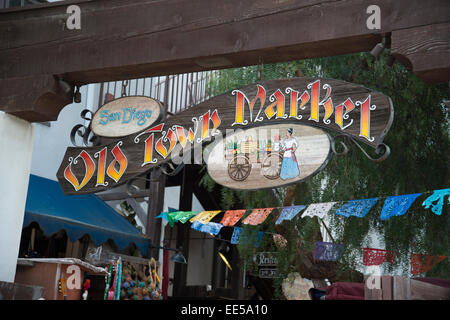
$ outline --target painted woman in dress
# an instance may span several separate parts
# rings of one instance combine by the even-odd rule
[[[292,179],[298,176],[300,172],[295,154],[295,150],[297,149],[298,145],[297,140],[293,136],[293,129],[289,128],[286,134],[286,138],[282,141],[282,145],[284,152],[280,174],[280,178],[284,180]]]

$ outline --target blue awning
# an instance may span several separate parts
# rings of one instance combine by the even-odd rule
[[[126,248],[130,243],[134,243],[141,253],[146,256],[149,243],[148,239],[144,238],[142,233],[122,216],[95,195],[65,195],[57,182],[30,174],[30,176],[23,227],[29,226],[32,222],[37,222],[46,236],[50,236],[62,229],[66,231],[69,238],[73,243],[87,233],[98,247],[109,239],[112,239],[120,250]]]

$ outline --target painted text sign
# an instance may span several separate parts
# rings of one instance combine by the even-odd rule
[[[103,106],[94,114],[91,126],[92,131],[98,136],[109,137],[123,137],[143,130],[149,127],[159,119],[161,114],[161,104],[156,100],[147,97],[139,96],[127,96],[109,102]]]
[[[259,146],[259,156],[263,159],[277,142],[283,142],[283,151],[298,157],[300,174],[302,154],[297,154],[290,142],[281,140],[285,139],[288,131],[293,130],[292,136],[304,131],[309,133],[297,137],[310,137],[304,139],[320,139],[323,151],[328,148],[321,129],[331,130],[345,134],[374,148],[380,144],[390,127],[393,117],[392,105],[389,97],[361,86],[333,79],[319,79],[303,77],[268,81],[258,84],[250,85],[222,94],[168,118],[165,122],[154,124],[139,131],[117,139],[108,145],[92,147],[71,147],[67,150],[57,174],[58,179],[65,193],[70,194],[93,193],[113,188],[168,161],[177,161],[202,145],[212,142],[217,143],[223,136],[225,144],[228,136],[236,135],[241,131],[271,126],[272,130],[279,130],[280,141],[275,141],[275,136],[267,136],[264,146]],[[117,119],[112,118],[112,124],[123,120],[123,109],[117,111]],[[247,152],[255,143],[243,143],[241,151]],[[292,174],[297,171],[291,162],[288,171]],[[312,162],[319,163],[318,157]],[[226,143],[222,150],[226,152]],[[280,186],[291,181],[284,181]],[[319,157],[328,152],[324,151]]]

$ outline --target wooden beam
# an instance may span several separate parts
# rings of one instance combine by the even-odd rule
[[[80,0],[53,3],[19,10],[2,10],[0,25],[0,88],[4,87],[0,93],[0,109],[10,113],[22,111],[19,116],[30,121],[42,121],[55,120],[55,113],[40,111],[36,117],[29,116],[29,111],[37,112],[31,103],[20,103],[10,98],[18,90],[11,90],[10,81],[25,85],[23,79],[35,79],[30,81],[41,81],[36,77],[57,75],[72,85],[110,81],[215,69],[255,65],[262,59],[263,63],[268,63],[368,51],[387,33],[424,26],[449,22],[450,3],[446,0],[429,0],[425,6],[421,0],[339,0],[335,1],[315,0],[288,0],[284,1],[262,0],[200,0],[196,1],[182,0],[155,1],[151,0]],[[81,9],[81,30],[69,30],[64,26],[68,15],[65,10],[69,4],[79,5]],[[377,4],[381,10],[381,30],[368,30],[366,23],[369,16],[366,12],[367,6]],[[59,102],[57,113],[64,106],[64,102]]]
[[[52,75],[47,75],[43,75],[29,76],[3,80],[0,80],[0,110],[14,115],[20,118],[33,122],[41,122],[57,120],[58,115],[61,109],[66,105],[72,103],[72,88],[68,88],[68,92],[64,91],[58,79]],[[0,57],[0,65],[2,60]]]
[[[130,195],[126,192],[103,193],[101,193],[97,194],[98,197],[104,201],[123,200],[129,199],[132,198],[142,198],[149,197],[150,191],[149,189],[143,189],[145,190],[141,190],[137,191],[131,195]]]
[[[55,3],[33,9],[6,12],[0,24],[0,60],[12,62],[3,66],[1,74],[5,78],[45,74],[55,74],[64,75],[73,82],[84,83],[123,79],[128,76],[134,78],[153,73],[168,74],[158,69],[167,69],[172,63],[175,71],[186,72],[180,69],[211,69],[231,66],[240,62],[256,64],[258,55],[268,56],[262,61],[279,60],[279,55],[301,58],[310,57],[311,49],[304,52],[296,50],[296,46],[316,43],[316,54],[325,55],[371,50],[371,44],[364,43],[379,38],[371,36],[401,29],[449,21],[447,0],[430,0],[425,7],[422,1],[352,0],[327,1],[321,0],[297,1],[248,0],[244,2],[237,0],[202,0],[193,2],[188,0],[134,0],[128,1],[110,0],[105,1],[71,1],[81,7],[81,30],[69,30],[65,28],[67,3]],[[382,20],[381,30],[368,30],[366,23],[368,16],[365,9],[374,3],[380,7]],[[192,39],[199,40],[192,46]],[[353,40],[349,44],[345,39]]]
[[[399,62],[408,67],[423,80],[427,82],[443,82],[449,80],[450,70],[450,23],[437,24],[406,29],[392,32],[391,40],[392,42],[391,49],[391,53]]]

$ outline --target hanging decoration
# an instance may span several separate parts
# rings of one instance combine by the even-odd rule
[[[282,210],[275,224],[277,225],[284,221],[285,220],[291,220],[301,211],[305,208],[307,207],[303,205],[296,205],[298,206],[284,207]]]
[[[275,208],[265,208],[261,209],[254,209],[250,215],[245,218],[242,222],[244,224],[254,225],[258,225],[264,222],[268,216],[272,211]]]
[[[227,210],[224,215],[220,223],[224,226],[233,226],[242,218],[246,211],[245,209],[241,210]]]
[[[239,243],[239,239],[243,230],[241,227],[234,227],[233,233],[231,239],[231,244],[237,244]]]
[[[345,247],[341,244],[337,244],[328,242],[324,242],[316,241],[315,246],[314,255],[314,259],[317,261],[337,261],[342,254]]]
[[[410,259],[411,270],[411,274],[416,275],[430,270],[438,263],[442,261],[447,257],[445,256],[436,256],[425,254],[411,254]]]
[[[262,238],[264,234],[264,232],[260,231],[257,234],[257,238],[255,243],[254,246],[255,248],[259,248],[260,244],[261,244]]]
[[[192,224],[195,221],[205,224],[211,221],[215,216],[221,212],[222,212],[221,210],[218,210],[214,211],[204,211],[199,213],[189,220]]]
[[[204,224],[198,221],[194,221],[191,226],[191,228],[201,232],[209,233],[210,234],[217,235],[220,231],[223,226],[222,224],[211,222]]]
[[[230,241],[232,244],[236,244],[240,243],[241,244],[247,245],[253,242],[254,247],[257,248],[260,246],[264,232],[260,231],[254,230],[248,233],[243,233],[243,228],[239,227],[234,227],[233,233]]]
[[[190,211],[188,212],[179,212],[176,214],[174,214],[174,219],[175,219],[180,222],[184,224],[185,223],[188,221],[189,221],[189,219],[199,213],[194,211]]]
[[[250,231],[252,232],[245,232],[240,234],[239,241],[237,241],[241,244],[247,245],[251,244],[252,241],[255,248],[257,248],[260,246],[264,232],[255,230]]]
[[[189,220],[192,224],[190,228],[213,235],[218,235],[223,227],[233,227],[233,232],[230,240],[230,244],[248,244],[251,240],[257,249],[260,245],[265,232],[255,230],[243,234],[243,229],[235,226],[244,215],[247,209],[225,211],[220,210],[199,212],[189,211],[181,211],[162,213],[158,217],[168,220],[172,227],[176,221],[185,223]],[[275,224],[279,224],[286,220],[291,220],[304,210],[301,217],[318,217],[323,220],[337,202],[311,204],[307,206],[299,205],[280,208],[281,212]],[[422,193],[386,197],[380,215],[380,220],[386,220],[394,216],[403,216],[414,202]],[[347,217],[354,216],[364,218],[375,205],[379,198],[370,198],[361,200],[351,200],[342,205],[336,210],[336,214]],[[330,242],[324,242],[316,241],[314,253],[314,259],[318,261],[337,261],[344,251],[344,245]],[[396,258],[396,253],[384,249],[368,248],[363,248],[363,265],[368,266],[376,266],[386,262],[393,263]],[[436,256],[413,254],[411,258],[411,273],[416,274],[428,271],[437,263],[446,258],[445,256]],[[444,204],[445,197],[450,195],[450,189],[433,190],[433,194],[424,201],[423,205],[426,209],[432,206],[432,210],[435,214],[440,215]],[[263,223],[275,208],[255,208],[241,223],[255,226]],[[117,281],[116,277],[112,278],[112,274],[115,274],[120,265],[109,265],[109,275],[105,292],[105,298],[114,299],[114,295]],[[287,240],[279,234],[271,234],[276,247],[281,248],[287,246]],[[225,212],[219,223],[210,221],[221,212]]]
[[[327,202],[329,203],[324,203],[310,204],[307,208],[303,213],[301,217],[302,218],[307,217],[307,216],[312,218],[312,217],[316,216],[320,218],[320,219],[324,219],[324,218],[335,204],[337,203],[335,202]]]
[[[351,200],[337,210],[335,214],[340,215],[347,217],[354,216],[359,218],[363,218],[377,202],[378,198],[369,198],[371,199],[357,200]]]
[[[434,190],[433,194],[426,199],[422,204],[425,208],[426,209],[430,208],[430,205],[432,208],[432,212],[436,214],[437,215],[441,215],[444,204],[444,200],[447,195],[448,197],[448,202],[450,205],[450,187],[449,189],[435,190]]]
[[[376,266],[380,265],[385,262],[393,263],[396,257],[396,253],[391,251],[381,249],[369,248],[363,248],[363,265],[368,266]]]
[[[336,132],[338,137],[349,138],[372,162],[386,159],[389,154],[389,147],[382,143],[393,122],[393,108],[391,99],[383,94],[358,85],[339,80],[318,78],[300,77],[294,78],[268,80],[238,88],[204,101],[194,107],[167,118],[163,119],[162,103],[148,97],[126,96],[111,101],[100,107],[92,117],[89,129],[98,136],[111,138],[108,144],[73,147],[67,149],[56,175],[64,194],[89,194],[112,189],[172,160],[174,154],[182,148],[185,155],[199,147],[211,147],[211,152],[205,160],[211,178],[222,185],[237,189],[256,189],[281,187],[311,178],[328,164],[333,152],[337,155],[345,154],[336,152],[336,144],[347,147],[343,140],[332,139],[326,131]],[[235,130],[243,130],[250,140],[237,141],[236,149],[232,143],[224,148],[223,141],[238,138]],[[380,156],[374,160],[356,142],[364,143]],[[87,131],[83,132],[83,125],[72,131],[84,137],[84,142],[89,142]],[[258,131],[258,138],[249,137]],[[214,166],[220,162],[220,167]]]
[[[164,219],[168,221],[171,227],[173,227],[175,222],[180,222],[184,224],[187,221],[193,216],[199,213],[200,212],[188,211],[176,211],[172,212],[163,212],[155,218],[160,218]]]
[[[168,213],[168,216],[172,218],[173,221],[178,221],[184,224],[185,223],[192,217],[198,214],[198,212],[194,211],[189,211],[185,212],[181,211],[176,212]]]
[[[274,224],[279,224],[283,221],[292,219],[305,209],[300,218],[318,216],[322,220],[338,202],[328,202],[326,203],[317,203],[306,206],[300,205],[285,207],[281,207],[280,215]],[[386,197],[380,215],[380,220],[385,220],[389,219],[393,216],[399,216],[404,215],[414,202],[422,193],[411,194]],[[203,224],[208,223],[217,215],[223,211],[221,210],[199,212],[191,211],[184,211],[164,212],[156,217],[168,220],[172,228],[175,222],[185,223],[189,220],[191,222],[197,221]],[[359,200],[350,200],[336,210],[336,214],[347,217],[354,216],[361,218],[365,217],[370,210],[374,207],[379,198],[370,198]],[[434,214],[441,215],[444,202],[446,196],[450,196],[450,189],[443,189],[441,190],[434,190],[432,195],[423,202],[423,206],[427,209],[431,206]],[[242,222],[243,224],[258,225],[264,222],[268,216],[275,208],[255,208]],[[246,209],[239,210],[226,210],[219,224],[223,226],[232,227],[244,216]]]
[[[275,244],[278,248],[282,248],[286,247],[287,243],[287,241],[282,235],[278,234],[274,234],[273,236],[273,240]]]
[[[396,196],[392,196],[385,199],[383,208],[380,217],[381,220],[387,220],[393,216],[403,216],[416,199],[418,197],[422,194],[420,193],[415,194],[402,195]]]

